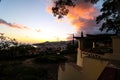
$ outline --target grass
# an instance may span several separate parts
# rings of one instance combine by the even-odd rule
[[[56,63],[65,62],[67,59],[62,55],[53,54],[51,55],[52,54],[49,54],[45,55],[41,55],[37,57],[34,61],[36,63]]]
[[[26,66],[22,64],[15,64],[17,63],[16,61],[14,65],[13,62],[14,64],[13,60],[12,62],[9,61],[7,65],[7,61],[5,61],[3,62],[2,60],[2,63],[0,62],[1,63],[0,68],[0,80],[56,80],[57,78],[57,73],[58,75],[57,69],[58,71],[58,66],[51,65],[47,66],[49,65],[46,65],[42,66],[44,65],[40,66],[42,65],[32,67],[30,66]]]
[[[38,68],[28,67],[22,66],[18,65],[20,66],[7,66],[5,67],[0,71],[1,75],[0,80],[48,80],[48,76],[47,78],[48,74],[48,70],[44,68]]]
[[[21,60],[22,59],[18,60],[20,59],[10,60],[1,60],[0,63],[0,80],[57,80],[58,68],[58,63],[62,61],[63,60],[64,62],[65,58],[63,56],[53,55],[40,55],[39,57],[35,58],[34,63],[35,61],[35,65],[33,64],[35,66],[30,67],[32,66],[29,66],[23,65],[23,61],[26,59]],[[27,59],[29,58],[25,58]],[[37,67],[36,65],[37,63]]]

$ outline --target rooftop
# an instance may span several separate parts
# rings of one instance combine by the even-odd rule
[[[114,34],[87,34],[86,37],[73,37],[76,39],[87,39],[93,41],[101,41],[99,42],[104,41],[111,41],[111,37],[116,35]]]

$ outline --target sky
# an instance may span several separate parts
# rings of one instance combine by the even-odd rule
[[[99,10],[100,4],[93,5],[93,4],[83,2],[82,0],[78,2],[78,4],[73,8],[74,7],[69,7],[70,11],[68,15],[63,19],[59,20],[55,17],[53,15],[51,12],[51,8],[53,5],[50,0],[1,0],[0,5],[0,33],[4,33],[4,35],[9,37],[11,38],[15,38],[18,42],[27,43],[39,43],[49,41],[65,41],[70,39],[73,33],[74,34],[79,34],[82,30],[85,34],[90,33],[99,33],[98,28],[95,22],[95,17],[99,15],[100,14]]]

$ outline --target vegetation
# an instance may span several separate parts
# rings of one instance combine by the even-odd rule
[[[5,37],[3,33],[0,33],[0,60],[9,60],[22,59],[20,60],[27,58],[29,58],[33,56],[34,57],[33,55],[30,55],[31,51],[35,49],[35,48],[30,45],[22,44],[18,43],[15,39],[12,39],[6,36]]]
[[[63,62],[65,62],[67,60],[63,55],[51,54],[42,54],[44,55],[40,55],[36,58],[35,58],[34,62],[42,64],[40,63],[45,63],[43,64],[48,63],[58,63],[56,64]]]
[[[8,49],[12,46],[14,46],[18,45],[18,42],[14,39],[12,39],[6,36],[4,36],[4,33],[0,33],[0,50],[3,50]]]
[[[35,48],[30,45],[20,44],[14,39],[12,39],[8,37],[4,36],[4,34],[0,34],[1,35],[0,38],[0,80],[57,80],[58,68],[58,64],[62,62],[65,62],[66,60],[66,59],[63,55],[59,55],[50,53],[46,54],[48,53],[41,54],[43,53],[39,54],[34,54]],[[28,65],[30,64],[24,61],[28,60],[30,59],[30,62],[34,64]]]
[[[100,28],[101,31],[106,30],[106,32],[110,31],[114,31],[116,34],[120,33],[120,7],[119,9],[120,5],[120,1],[118,0],[102,0],[104,1],[102,7],[101,11],[101,15],[98,16],[96,20],[97,24],[98,23],[102,22],[102,26]],[[55,6],[52,7],[52,11],[54,15],[55,16],[59,18],[63,18],[65,16],[69,13],[69,11],[68,7],[75,7],[75,6],[79,0],[58,0],[56,1],[56,0],[55,1],[54,0]],[[90,1],[92,3],[96,3],[100,0],[84,0],[86,1]]]
[[[57,16],[59,20],[59,18],[62,18],[68,14],[69,10],[67,7],[74,7],[77,3],[78,0],[54,0],[55,6],[52,7],[52,9],[54,16]],[[85,0],[86,2],[89,1],[93,3],[95,3],[100,0]]]
[[[63,63],[68,59],[65,56],[65,55],[62,51],[61,54],[56,54],[56,52],[52,53],[51,52],[49,53],[51,50],[45,51],[48,53],[34,54],[35,52],[35,48],[30,45],[21,44],[16,41],[15,39],[10,39],[12,38],[7,37],[3,34],[1,32],[0,37],[0,80],[57,80],[58,69],[58,65],[59,63]],[[72,50],[70,49],[73,49],[73,45],[69,44],[68,43],[67,52]],[[30,63],[23,63],[27,60],[29,60],[30,58],[31,65],[28,64]]]
[[[53,54],[55,55],[46,54],[44,55],[39,55],[39,58],[38,55],[33,55],[29,56],[29,55],[17,57],[17,56],[7,59],[5,56],[4,59],[0,60],[0,80],[57,80],[58,69],[58,65],[60,62],[64,62],[66,59],[65,57],[57,55]],[[33,61],[31,60],[29,61],[33,64],[29,65],[29,63],[25,62],[27,63],[23,63],[27,60],[30,60],[28,59],[33,59]]]
[[[47,67],[31,67],[18,64],[14,65],[16,64],[12,65],[14,64],[7,64],[9,62],[5,62],[7,63],[5,64],[1,64],[0,69],[0,80],[56,80],[57,78],[57,76],[53,76],[50,76],[54,73],[57,73],[55,74],[58,75],[57,74],[58,73],[53,71],[57,71],[57,67],[53,66],[53,68]],[[54,67],[55,70],[53,70]]]
[[[74,41],[74,43],[68,43],[67,46],[66,50],[62,51],[61,53],[62,55],[70,57],[70,61],[68,58],[67,61],[69,61],[76,62],[77,58],[77,51],[78,45],[77,41]]]
[[[103,3],[102,8],[101,10],[102,14],[98,16],[96,20],[98,24],[99,23],[102,22],[102,25],[100,29],[101,31],[106,30],[108,32],[109,31],[113,31],[117,34],[120,33],[120,15],[118,7],[117,3],[118,5],[118,1],[116,0],[107,0]]]

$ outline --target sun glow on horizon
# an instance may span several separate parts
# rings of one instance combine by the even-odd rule
[[[51,31],[46,31],[48,30],[44,31],[38,32],[34,30],[18,30],[13,33],[15,33],[19,32],[20,33],[16,35],[14,34],[7,34],[8,37],[15,38],[18,42],[27,43],[40,43],[48,41],[52,42],[53,41],[66,41],[67,39],[67,34],[55,33],[57,32]]]
[[[16,0],[2,0],[0,4],[1,4],[0,7],[0,33],[4,33],[7,36],[11,38],[15,38],[18,42],[25,43],[40,43],[48,41],[67,41],[68,39],[68,34],[72,34],[77,32],[76,31],[72,24],[70,24],[70,23],[67,19],[61,20],[56,19],[51,13],[50,15],[46,9],[46,7],[50,4],[49,0]],[[29,3],[27,2],[29,1]]]
[[[8,25],[1,24],[0,27],[2,31],[3,29],[5,30],[1,33],[5,33],[5,35],[11,38],[15,38],[18,42],[25,43],[40,43],[48,41],[50,42],[55,41],[67,41],[68,33],[66,30],[68,29],[60,30],[54,29],[54,27],[50,27],[50,26],[47,28],[43,28],[39,29],[38,27],[38,29],[32,28],[26,27],[28,28],[23,29],[25,28],[17,28],[11,27],[11,22],[10,24],[9,22],[10,26]],[[7,22],[6,24],[8,24]]]

